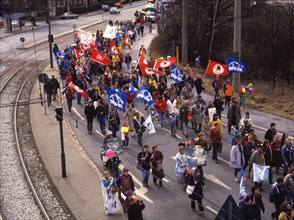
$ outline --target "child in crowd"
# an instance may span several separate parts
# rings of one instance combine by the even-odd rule
[[[123,143],[123,146],[124,148],[128,148],[129,138],[129,129],[128,124],[127,122],[123,122],[123,125],[121,129],[121,139]]]

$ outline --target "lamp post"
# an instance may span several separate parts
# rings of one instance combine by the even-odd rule
[[[234,11],[234,32],[233,51],[237,53],[238,53],[238,60],[241,60],[241,0],[235,0]],[[239,92],[240,82],[240,74],[238,73],[233,73],[233,89],[234,93],[238,93]]]
[[[50,63],[50,67],[53,68],[53,53],[52,49],[53,35],[51,33],[50,15],[50,0],[47,0],[47,13],[48,29],[48,33],[49,31],[48,37],[49,47]]]

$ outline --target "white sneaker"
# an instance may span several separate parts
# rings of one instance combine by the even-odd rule
[[[237,182],[241,181],[237,178],[235,178],[233,179]]]

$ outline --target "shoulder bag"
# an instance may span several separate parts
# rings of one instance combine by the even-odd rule
[[[188,184],[186,189],[186,193],[189,195],[192,195],[194,191],[195,187],[195,185],[190,185]],[[195,182],[194,174],[192,174],[194,180]],[[191,180],[191,177],[190,178]]]

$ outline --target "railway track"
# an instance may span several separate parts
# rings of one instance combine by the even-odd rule
[[[1,122],[0,137],[1,135],[0,156],[0,206],[2,210],[2,219],[67,219],[72,217],[58,202],[53,191],[44,169],[36,147],[30,133],[29,116],[30,94],[37,77],[38,72],[33,61],[29,61],[17,69],[12,69],[0,78],[0,112]],[[38,60],[40,69],[44,69],[48,62],[47,60]],[[33,100],[34,104],[39,101]]]

